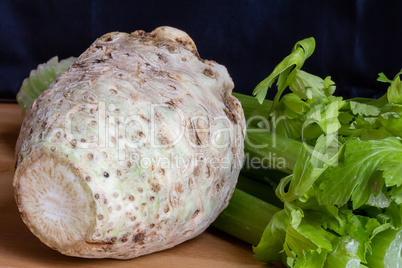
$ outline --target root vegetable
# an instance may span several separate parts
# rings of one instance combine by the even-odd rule
[[[231,93],[234,85],[225,67],[215,62],[201,59],[193,41],[186,33],[172,27],[160,27],[149,33],[137,31],[130,34],[117,32],[106,34],[95,41],[68,70],[59,76],[38,98],[26,114],[16,146],[17,161],[14,182],[16,200],[23,220],[28,227],[42,242],[66,255],[94,258],[112,258],[127,259],[172,247],[202,233],[227,205],[232,194],[244,159],[243,144],[245,132],[245,119],[240,103]]]

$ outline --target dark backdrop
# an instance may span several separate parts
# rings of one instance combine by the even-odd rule
[[[392,78],[402,67],[402,17],[401,13],[402,1],[295,1],[285,0],[259,1],[255,0],[207,1],[176,1],[158,0],[136,1],[66,1],[24,1],[2,0],[0,4],[0,99],[13,99],[18,91],[22,81],[37,64],[44,62],[57,54],[60,58],[80,55],[98,36],[111,31],[122,31],[129,32],[139,29],[150,31],[159,26],[166,25],[177,27],[187,32],[195,40],[201,57],[215,60],[227,67],[235,83],[235,91],[247,93],[251,93],[256,84],[268,75],[279,61],[288,54],[296,41],[311,36],[316,38],[317,47],[315,52],[305,65],[304,69],[320,76],[331,75],[337,86],[337,93],[348,97],[359,96],[377,97],[385,91],[386,86],[376,81],[378,72],[384,72]]]

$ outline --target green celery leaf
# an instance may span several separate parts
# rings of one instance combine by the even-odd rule
[[[378,119],[374,117],[364,117],[360,115],[359,115],[355,117],[355,121],[351,124],[350,128],[353,129],[365,129],[376,128],[380,126],[380,122],[376,120]]]
[[[398,169],[395,164],[399,162],[402,166],[402,145],[400,140],[393,137],[383,139],[363,141],[358,139],[351,139],[345,145],[345,149],[342,163],[337,166],[330,169],[323,175],[326,179],[321,182],[320,187],[323,191],[320,197],[320,203],[327,203],[342,206],[351,198],[353,202],[353,208],[355,209],[367,202],[372,194],[375,194],[382,190],[383,185],[387,186],[400,185],[402,182],[402,176],[397,174],[395,169]],[[379,171],[383,172],[382,177]]]
[[[393,81],[392,81],[390,86],[388,87],[387,94],[387,98],[389,103],[396,105],[402,105],[402,83],[400,80],[400,78],[398,74]]]
[[[286,229],[289,223],[289,218],[285,210],[281,210],[275,214],[265,229],[259,244],[255,247],[253,247],[254,257],[255,258],[263,262],[274,262],[272,261],[280,262],[282,259],[282,254],[281,254],[285,240],[286,234]]]
[[[289,246],[289,248],[294,249],[298,256],[302,256],[308,249],[312,251],[318,248],[329,250],[332,250],[332,245],[330,241],[332,237],[332,235],[323,229],[321,225],[322,219],[321,213],[317,213],[306,211],[304,211],[297,207],[289,205],[291,204],[286,202],[285,207],[290,210],[291,218],[290,226],[288,226],[286,241]],[[304,242],[304,246],[300,247],[300,242]],[[297,241],[293,241],[294,238]]]
[[[320,263],[322,261],[314,262],[309,255],[318,256],[317,253],[321,253],[325,255],[318,254],[322,257],[326,256],[326,251],[332,251],[332,242],[337,236],[327,231],[322,227],[322,223],[328,219],[335,220],[332,216],[327,214],[333,212],[328,212],[316,203],[320,210],[316,210],[312,209],[314,203],[310,203],[311,207],[309,209],[303,210],[299,207],[290,203],[286,203],[284,209],[276,213],[271,221],[266,228],[259,244],[253,248],[255,254],[254,257],[264,262],[279,261],[287,259],[287,262],[292,265],[304,263]]]
[[[402,263],[402,230],[401,232],[402,222],[401,218],[402,212],[402,207],[392,202],[391,205],[382,213],[375,216],[382,225],[376,228],[373,232],[371,240],[371,251],[367,256],[368,265],[371,267],[401,267]]]
[[[276,261],[286,262],[289,267],[323,267],[326,257],[335,247],[338,240],[336,233],[327,229],[334,230],[346,225],[345,221],[338,217],[338,210],[335,206],[325,205],[320,205],[314,195],[314,190],[309,192],[309,198],[303,201],[300,199],[285,203],[285,208],[276,214],[265,230],[261,240],[258,246],[254,248],[255,257],[265,262]]]
[[[313,52],[315,48],[315,39],[311,37],[302,40],[296,43],[292,50],[290,55],[285,58],[276,66],[271,74],[257,85],[253,92],[253,94],[261,104],[266,96],[268,90],[273,84],[277,79],[278,92],[275,97],[274,104],[278,102],[281,95],[285,88],[291,84],[294,78],[296,72],[301,68],[305,61]]]
[[[396,230],[389,228],[377,234],[372,240],[372,250],[371,254],[367,256],[367,263],[369,267],[374,267],[378,268],[387,267],[402,267],[402,230]]]
[[[391,203],[389,207],[387,208],[383,214],[384,216],[388,218],[388,220],[383,223],[389,223],[392,228],[395,229],[400,229],[402,226],[402,206],[400,206],[394,203]]]
[[[393,80],[388,79],[384,73],[379,73],[379,78],[378,76],[377,81],[388,83],[390,83],[390,85],[388,88],[386,96],[389,103],[393,105],[399,106],[402,105],[402,83],[400,79],[400,75],[402,75],[402,69],[394,78]]]
[[[297,70],[294,81],[289,85],[290,90],[296,94],[303,99],[315,99],[319,100],[327,97],[331,95],[335,90],[335,85],[333,81],[328,77],[324,80],[320,77],[310,74],[302,70]]]
[[[344,224],[343,220],[338,216],[339,209],[335,206],[327,204],[322,204],[324,205],[319,204],[317,197],[319,196],[320,192],[318,188],[314,185],[306,195],[304,195],[308,198],[300,198],[292,202],[292,204],[308,212],[308,214],[317,213],[321,216],[321,220],[316,220],[321,222],[322,228],[327,229],[335,229],[339,228],[339,226]]]
[[[378,74],[378,76],[377,81],[387,83],[392,83],[392,80],[388,79],[386,75],[385,74],[381,72],[381,73]]]
[[[325,134],[329,134],[334,133],[341,127],[340,123],[338,119],[339,114],[339,110],[340,110],[344,103],[344,102],[341,98],[337,97],[333,97],[329,98],[325,108],[321,114],[322,116],[321,120],[318,123]]]
[[[302,257],[298,257],[294,263],[293,267],[295,268],[299,268],[312,267],[317,268],[324,267],[324,264],[328,255],[326,250],[320,251],[322,252],[315,251]]]
[[[345,112],[340,112],[338,117],[338,121],[339,120],[341,124],[350,124],[355,117],[356,116],[352,115],[350,111],[343,111]]]
[[[394,136],[401,137],[402,137],[402,118],[399,113],[394,112],[390,112],[382,113],[378,116],[377,120],[379,124],[380,124],[389,132]]]
[[[285,106],[285,114],[288,118],[292,119],[297,118],[300,114],[304,113],[309,109],[309,105],[304,101],[297,95],[294,93],[290,93],[285,95],[284,95],[281,101]]]
[[[332,81],[331,76],[328,76],[324,79],[323,84],[323,89],[325,93],[326,96],[332,96],[335,91],[336,87],[334,81]]]
[[[341,151],[339,147],[333,145],[336,135],[323,136],[323,135],[318,138],[314,149],[307,146],[302,146],[302,149],[296,163],[292,174],[282,179],[279,184],[276,190],[276,195],[284,202],[290,202],[305,195],[323,172],[330,166],[336,164]],[[288,186],[287,190],[284,189]]]
[[[390,206],[391,204],[391,199],[385,194],[382,191],[378,193],[380,194],[371,194],[369,200],[365,203],[368,205],[373,207],[382,208],[386,208]]]
[[[286,230],[286,236],[285,241],[287,249],[287,255],[290,256],[294,255],[295,257],[298,256],[303,256],[306,254],[310,254],[320,248],[312,241],[297,230],[292,227],[293,226],[289,226]],[[308,224],[304,222],[302,226],[307,227],[311,227],[308,234],[312,234],[309,232],[313,231],[312,232],[316,231],[314,227],[318,227],[316,226],[308,226]],[[321,233],[315,233],[318,237],[322,235]]]
[[[336,97],[330,96],[332,97],[327,98],[322,102],[315,102],[310,105],[310,110],[306,114],[305,118],[304,125],[313,123],[313,122],[319,125],[323,132],[323,133],[327,134],[336,133],[340,129],[341,125],[338,118],[339,114],[339,111],[343,106],[345,102],[340,97]]]
[[[350,108],[353,114],[357,115],[366,116],[378,116],[380,113],[380,109],[377,107],[372,105],[364,104],[366,103],[361,103],[354,101],[350,101]]]
[[[293,263],[300,266],[303,263],[311,263],[311,255],[316,256],[318,252],[321,257],[325,256],[326,252],[330,252],[334,249],[332,244],[336,239],[337,236],[323,228],[323,224],[325,220],[326,211],[322,210],[308,209],[303,210],[297,204],[292,202],[293,203],[285,203],[285,209],[290,219],[289,224],[286,229],[286,235],[284,247],[284,251],[287,255],[288,263]],[[312,262],[318,264],[322,264],[325,259],[320,260],[322,261]]]
[[[359,267],[360,263],[360,259],[357,256],[357,252],[359,244],[356,240],[349,236],[342,236],[337,244],[336,249],[327,256],[325,264],[325,268],[334,268],[355,267]]]
[[[342,224],[332,230],[342,236],[347,236],[351,237],[356,244],[356,248],[355,253],[359,258],[362,262],[366,262],[366,255],[371,251],[370,243],[372,238],[375,234],[377,229],[381,226],[380,222],[375,218],[365,216],[355,215],[352,210],[346,209],[341,209],[337,215],[342,219]]]
[[[279,106],[282,108],[275,109],[271,114],[271,120],[272,128],[271,126],[272,132],[273,132],[279,135],[289,138],[297,140],[300,140],[301,135],[302,135],[301,131],[303,128],[303,122],[289,118],[288,117],[285,111],[285,106],[284,108],[282,101]],[[289,111],[286,112],[289,113]]]
[[[347,233],[349,235],[359,242],[359,244],[357,252],[357,256],[364,262],[366,262],[366,254],[371,250],[370,246],[371,238],[373,232],[376,228],[380,226],[380,223],[376,219],[362,216],[351,215],[349,221]]]
[[[380,169],[383,170],[383,176],[385,179],[388,187],[393,186],[401,186],[402,182],[401,173],[402,175],[402,167],[401,163],[402,159],[398,158],[402,155],[399,151],[398,155],[397,152],[392,160],[391,157],[388,161],[381,164]]]
[[[388,193],[390,197],[396,204],[401,205],[402,203],[402,187],[393,187]]]
[[[371,128],[363,129],[363,130],[360,135],[360,139],[363,140],[372,140],[383,139],[389,137],[393,137],[393,135],[383,127],[378,127],[380,128]]]

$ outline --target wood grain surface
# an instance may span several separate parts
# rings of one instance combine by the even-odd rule
[[[116,268],[123,267],[272,267],[253,259],[251,246],[220,231],[212,228],[195,238],[171,249],[130,260],[94,259],[85,259],[65,256],[49,248],[40,242],[27,228],[21,220],[14,198],[12,184],[12,180],[14,172],[14,149],[22,120],[21,110],[17,104],[4,104],[0,105],[0,267],[112,267]]]

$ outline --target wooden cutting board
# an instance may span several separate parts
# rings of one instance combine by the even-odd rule
[[[78,258],[65,256],[49,248],[40,242],[27,228],[22,221],[15,203],[12,185],[12,179],[14,171],[14,149],[22,121],[21,110],[17,104],[4,104],[0,105],[0,267],[115,267],[192,267],[268,267],[264,264],[252,258],[251,246],[220,231],[212,228],[195,238],[171,249],[126,261],[106,259],[95,260]]]

